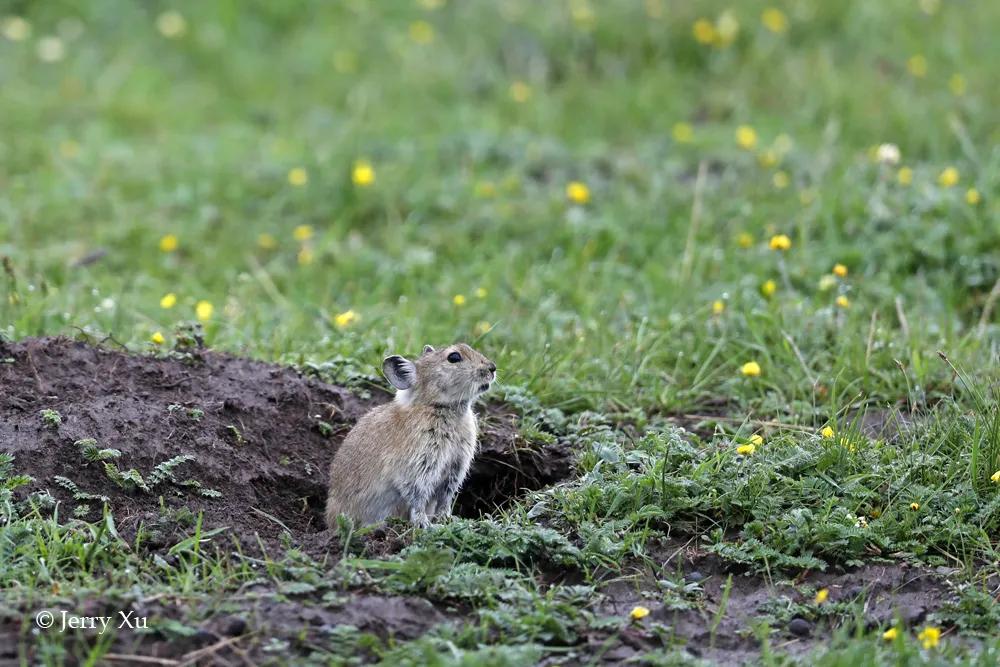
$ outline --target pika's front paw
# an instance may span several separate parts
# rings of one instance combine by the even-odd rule
[[[431,523],[430,517],[425,512],[411,511],[410,521],[413,526],[424,529],[429,527]]]

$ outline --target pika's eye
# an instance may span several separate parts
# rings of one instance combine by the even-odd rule
[[[462,361],[462,355],[458,352],[452,352],[447,356],[447,360],[451,363],[457,363]]]

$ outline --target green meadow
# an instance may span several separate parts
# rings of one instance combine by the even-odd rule
[[[1000,89],[996,84],[1000,3],[978,0],[672,2],[668,0],[164,2],[7,2],[0,11],[0,341],[59,335],[165,357],[196,328],[214,350],[287,365],[324,367],[327,379],[353,387],[376,381],[383,356],[465,341],[496,361],[500,381],[488,398],[514,411],[525,443],[560,442],[577,455],[573,476],[481,516],[454,519],[421,531],[394,525],[401,548],[375,554],[367,532],[331,535],[329,554],[305,553],[292,535],[279,554],[234,554],[223,533],[202,540],[200,520],[167,560],[113,534],[114,505],[85,519],[46,508],[19,476],[32,474],[26,457],[0,458],[0,627],[20,664],[115,664],[132,636],[40,632],[31,625],[37,609],[93,600],[175,600],[169,619],[150,616],[148,641],[191,636],[230,599],[262,584],[302,608],[332,606],[355,594],[428,600],[444,619],[411,638],[350,628],[246,630],[247,664],[627,664],[994,665],[999,661],[1000,415],[994,390],[1000,375]],[[908,606],[872,617],[875,571],[896,571]],[[215,664],[208,652],[168,664]]]

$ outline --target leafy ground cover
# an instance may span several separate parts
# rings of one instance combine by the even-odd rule
[[[986,0],[744,3],[629,1],[122,3],[6,3],[0,12],[0,257],[0,435],[0,629],[6,658],[42,664],[121,662],[133,651],[178,664],[219,661],[414,664],[759,663],[770,664],[997,664],[1000,419],[996,399],[1000,241],[994,31],[1000,7]],[[428,529],[311,530],[325,447],[334,448],[359,408],[383,397],[376,371],[383,354],[462,339],[485,351],[500,366],[500,385],[483,407],[489,438],[522,458],[495,458],[472,483],[460,518]],[[293,507],[239,511],[261,489],[219,490],[240,451],[267,472],[303,459],[286,491]],[[36,627],[42,609],[148,617],[148,628],[60,632]],[[232,362],[258,375],[185,395],[184,378],[213,374],[201,346],[268,363]],[[293,430],[276,435],[251,407],[272,396]],[[87,348],[37,338],[57,335],[79,339]],[[32,348],[54,353],[48,366],[29,357]]]

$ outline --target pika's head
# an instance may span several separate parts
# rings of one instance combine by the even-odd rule
[[[479,395],[488,390],[496,375],[496,365],[483,355],[465,344],[459,343],[438,350],[427,344],[420,357],[413,361],[398,355],[388,356],[383,362],[383,372],[391,384],[398,389],[397,400],[407,404],[414,403],[453,406],[467,405]]]

